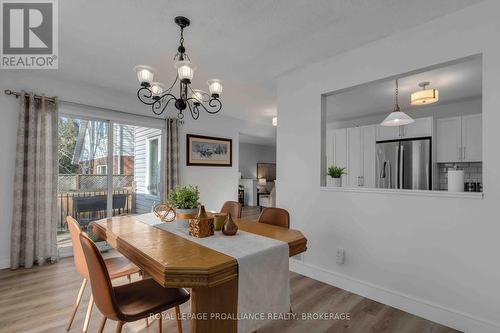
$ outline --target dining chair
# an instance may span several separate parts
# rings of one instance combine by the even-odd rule
[[[280,208],[264,208],[259,217],[258,222],[264,223],[281,227],[290,228],[290,217],[288,211],[284,209]]]
[[[107,268],[102,256],[94,243],[84,232],[79,235],[81,245],[85,258],[89,274],[92,291],[95,296],[95,303],[97,307],[103,315],[98,332],[102,333],[104,329],[107,319],[118,321],[116,333],[120,333],[125,322],[133,322],[147,317],[151,315],[160,315],[158,319],[159,324],[158,328],[160,333],[162,332],[162,321],[161,314],[162,312],[175,307],[178,332],[182,333],[182,326],[179,306],[190,299],[190,294],[182,288],[165,288],[158,284],[150,278],[114,287],[111,283],[110,275],[108,273]]]
[[[72,217],[69,216],[66,219],[70,233],[73,245],[74,260],[77,271],[79,272],[83,279],[73,310],[69,323],[66,330],[70,330],[73,322],[89,277],[89,274],[80,242],[79,236],[83,233],[79,223]],[[104,261],[107,269],[111,278],[114,279],[127,276],[129,283],[131,282],[131,274],[140,273],[140,269],[126,258],[122,256],[107,258]],[[94,295],[91,293],[83,328],[83,333],[87,332],[94,301]]]
[[[233,201],[226,201],[223,205],[220,212],[223,213],[230,214],[234,218],[241,218],[241,205],[239,202]]]

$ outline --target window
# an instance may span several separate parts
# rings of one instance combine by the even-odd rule
[[[107,165],[97,165],[97,170],[96,170],[98,175],[107,175]]]
[[[147,193],[151,195],[157,196],[159,195],[160,177],[160,164],[161,160],[160,145],[160,137],[154,137],[146,140],[146,154],[147,152],[146,161],[146,169],[147,173],[146,177],[147,181]]]

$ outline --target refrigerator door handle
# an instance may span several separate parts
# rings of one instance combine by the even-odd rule
[[[399,145],[399,149],[400,153],[399,154],[398,173],[399,179],[398,184],[398,188],[401,189],[403,188],[403,170],[404,152],[404,147],[403,145]]]

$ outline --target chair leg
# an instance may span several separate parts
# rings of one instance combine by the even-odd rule
[[[100,324],[99,328],[98,333],[102,333],[104,329],[106,322],[107,318],[108,317],[104,316],[103,317]]]
[[[180,314],[180,310],[179,306],[176,306],[175,309],[176,317],[177,327],[178,333],[182,333],[182,322]]]
[[[158,319],[158,333],[162,333],[162,315],[160,312],[160,315]]]
[[[83,329],[83,333],[87,333],[90,319],[92,311],[93,303],[94,303],[93,298],[93,293],[92,295],[91,293],[89,302],[85,319]]]
[[[81,285],[76,301],[74,305],[73,312],[70,319],[69,323],[66,329],[68,331],[70,330],[76,313],[78,308],[81,301],[82,296],[87,283],[87,279],[84,278]]]
[[[116,333],[120,333],[122,332],[122,328],[124,324],[124,322],[123,321],[119,321],[117,324],[116,331]]]

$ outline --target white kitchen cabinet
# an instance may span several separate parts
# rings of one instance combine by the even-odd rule
[[[363,171],[362,158],[363,153],[362,150],[362,132],[360,127],[356,127],[352,128],[348,128],[347,131],[348,146],[348,151],[347,176],[348,180],[347,184],[351,187],[361,186],[362,184],[361,179]]]
[[[384,126],[378,125],[377,127],[377,131],[376,140],[378,141],[382,141],[398,139],[400,138],[400,131],[401,131],[399,126]]]
[[[461,162],[474,162],[482,160],[482,114],[471,115],[438,119],[436,122],[436,143],[437,155],[436,159],[438,163]]]
[[[410,138],[427,137],[432,136],[433,118],[431,117],[426,117],[422,118],[416,118],[414,122],[408,125],[402,126],[402,138]]]
[[[482,161],[482,114],[477,114],[473,115],[462,116],[462,122],[461,126],[462,130],[462,162],[473,162]]]
[[[410,124],[401,126],[385,126],[377,125],[377,141],[393,140],[409,138],[426,137],[432,136],[433,118],[431,117],[425,117],[423,118],[416,118],[414,122]]]
[[[437,153],[436,160],[438,163],[449,162],[459,162],[461,159],[461,117],[452,117],[450,118],[444,118],[436,120],[436,147]]]
[[[376,179],[375,176],[376,165],[375,167],[376,159],[375,155],[376,149],[376,126],[364,126],[362,128],[362,132],[363,156],[362,154],[363,162],[363,170],[361,182],[363,187],[374,188]]]

